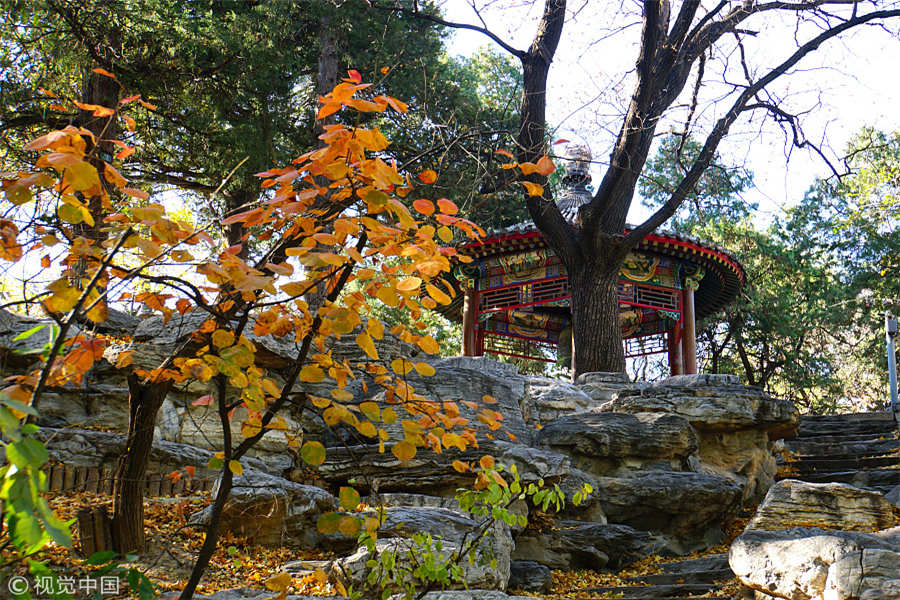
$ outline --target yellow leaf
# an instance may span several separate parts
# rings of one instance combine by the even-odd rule
[[[243,468],[239,461],[235,460],[230,460],[228,465],[230,470],[234,475],[239,476],[243,473]]]
[[[287,590],[292,583],[293,579],[292,574],[284,572],[271,577],[265,581],[266,588],[275,592],[282,592]]]
[[[392,446],[392,453],[399,461],[408,461],[415,457],[417,450],[413,444],[405,440],[401,440]]]
[[[402,279],[396,286],[396,289],[403,292],[411,292],[419,289],[422,283],[421,278],[413,276]]]
[[[459,460],[455,460],[452,462],[452,466],[458,473],[464,473],[469,470],[469,465],[466,463]]]
[[[374,421],[376,420],[380,420],[381,411],[379,405],[375,402],[371,401],[367,401],[359,404],[360,411],[369,419]]]
[[[399,298],[393,288],[385,286],[376,291],[376,297],[382,301],[386,305],[393,308],[398,306],[399,302]]]
[[[233,345],[234,341],[234,333],[232,332],[221,329],[217,329],[213,333],[211,337],[213,345],[219,348],[225,348]]]
[[[430,354],[437,354],[440,352],[440,348],[438,344],[431,335],[426,335],[421,338],[417,343],[417,344],[421,349]]]
[[[79,161],[65,168],[63,176],[63,183],[71,187],[71,190],[78,191],[84,191],[100,185],[97,169],[89,163],[83,161]]]
[[[437,287],[435,285],[428,283],[430,284],[426,284],[426,290],[429,296],[433,299],[440,304],[446,305],[451,303],[451,298]]]
[[[377,350],[372,339],[368,333],[361,333],[356,336],[356,343],[371,359],[376,360],[379,358]]]
[[[415,370],[422,376],[433,376],[436,372],[433,366],[427,363],[423,362],[417,362],[415,366]]]
[[[521,181],[517,183],[521,183],[525,188],[530,196],[542,196],[544,192],[544,189],[541,185],[526,181]]]
[[[399,358],[391,361],[391,368],[398,374],[402,376],[407,374],[413,370],[414,366],[412,362],[408,360]]]
[[[386,407],[382,412],[382,420],[386,425],[390,425],[396,423],[398,419],[396,412],[392,407]]]
[[[325,377],[323,370],[317,365],[306,365],[301,370],[299,377],[300,381],[311,383],[317,383],[323,381]]]
[[[348,402],[353,399],[353,394],[345,389],[336,388],[330,392],[330,393],[334,399],[340,402]]]
[[[453,234],[451,230],[446,226],[442,226],[437,230],[437,234],[440,239],[445,243],[449,243],[453,241]]]
[[[373,423],[369,421],[361,421],[356,427],[360,434],[366,437],[377,437],[377,431]]]
[[[308,464],[314,466],[318,466],[324,463],[326,454],[325,447],[320,442],[314,441],[308,441],[310,442],[305,442],[300,452],[302,459]]]

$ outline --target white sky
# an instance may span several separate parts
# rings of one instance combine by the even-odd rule
[[[634,1],[593,3],[585,0],[569,0],[570,14],[551,70],[548,92],[548,122],[557,129],[556,137],[589,144],[595,161],[605,161],[621,119],[615,111],[624,111],[633,87],[628,75],[635,63],[640,29]],[[866,124],[887,131],[900,129],[900,76],[900,39],[880,29],[865,27],[826,44],[803,60],[794,72],[781,78],[773,88],[793,112],[807,112],[802,123],[807,136],[829,147],[832,155],[840,155],[853,134]],[[756,188],[744,194],[747,199],[759,203],[761,221],[769,221],[782,207],[797,203],[816,177],[830,174],[823,160],[806,150],[791,149],[782,130],[767,117],[764,125],[758,112],[750,123],[746,118],[733,126],[730,134],[720,145],[720,152],[728,163],[743,164],[754,173]],[[471,4],[475,1],[489,29],[517,48],[526,49],[533,36],[543,3],[537,0],[443,0],[440,4],[448,20],[480,24]],[[794,22],[785,18],[758,17],[747,21],[744,26],[760,33],[746,41],[749,68],[760,73],[785,59],[796,48],[795,37],[805,42],[819,30],[804,26],[795,31]],[[712,102],[723,90],[719,76],[719,86],[711,85],[703,91],[698,116],[699,133],[731,104]],[[494,43],[479,33],[458,29],[450,43],[450,52],[465,56]],[[636,200],[629,219],[634,222],[647,214]],[[719,54],[707,63],[707,78],[723,58]],[[730,70],[728,78],[741,83],[739,71]],[[594,170],[595,183],[604,169],[600,164]],[[624,31],[615,32],[622,24],[635,23]],[[667,131],[672,123],[659,126],[658,132]],[[732,56],[732,69],[739,64]],[[687,89],[694,83],[692,74]]]

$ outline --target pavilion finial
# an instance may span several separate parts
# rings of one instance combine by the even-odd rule
[[[590,168],[592,157],[589,147],[583,144],[575,143],[569,143],[566,148],[566,152],[568,160],[565,167],[564,183],[569,186],[581,184],[586,186],[590,181]]]

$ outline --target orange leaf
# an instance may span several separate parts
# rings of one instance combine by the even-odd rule
[[[437,179],[437,175],[435,171],[431,169],[426,169],[419,174],[418,177],[423,183],[430,184],[434,183]]]
[[[452,463],[452,467],[459,473],[464,473],[469,470],[470,466],[466,463],[455,459]]]
[[[526,181],[517,182],[524,186],[528,192],[529,196],[542,196],[545,189],[541,185]]]
[[[493,152],[496,154],[498,154],[514,160],[515,158],[513,154],[503,149],[498,149]]]
[[[418,199],[413,202],[413,208],[420,213],[426,216],[429,216],[434,213],[435,209],[433,203],[428,200],[424,199]]]
[[[450,215],[454,215],[458,213],[458,208],[456,204],[449,200],[444,198],[437,199],[437,204],[439,208],[442,213]]]
[[[114,74],[102,68],[99,67],[97,68],[92,69],[92,72],[108,77],[115,79],[116,78]]]
[[[479,461],[480,466],[484,469],[493,469],[495,465],[495,462],[493,457],[489,455],[486,455],[481,457]]]
[[[555,145],[569,142],[569,140],[565,139],[560,139],[553,142],[553,145]]]
[[[92,116],[100,117],[104,117],[112,115],[115,111],[112,109],[98,105],[92,104],[81,103],[76,101],[73,101],[74,104],[83,110],[88,111],[92,111]]]
[[[540,158],[537,163],[537,172],[543,176],[547,176],[554,172],[556,168],[554,163],[549,157],[545,155]]]
[[[142,190],[133,188],[126,187],[121,190],[130,196],[142,199],[148,199],[150,194]]]

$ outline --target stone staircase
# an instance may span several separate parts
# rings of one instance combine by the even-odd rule
[[[711,554],[700,558],[677,561],[660,564],[661,573],[623,579],[629,585],[610,587],[598,587],[581,590],[579,597],[589,597],[593,599],[642,600],[659,600],[673,598],[681,600],[729,600],[732,596],[716,595],[726,581],[732,580],[734,576],[728,564],[727,554]]]
[[[886,493],[900,483],[900,441],[896,425],[891,412],[802,417],[797,437],[785,441],[787,454],[779,472],[779,479],[796,479],[815,483],[838,482]]]

